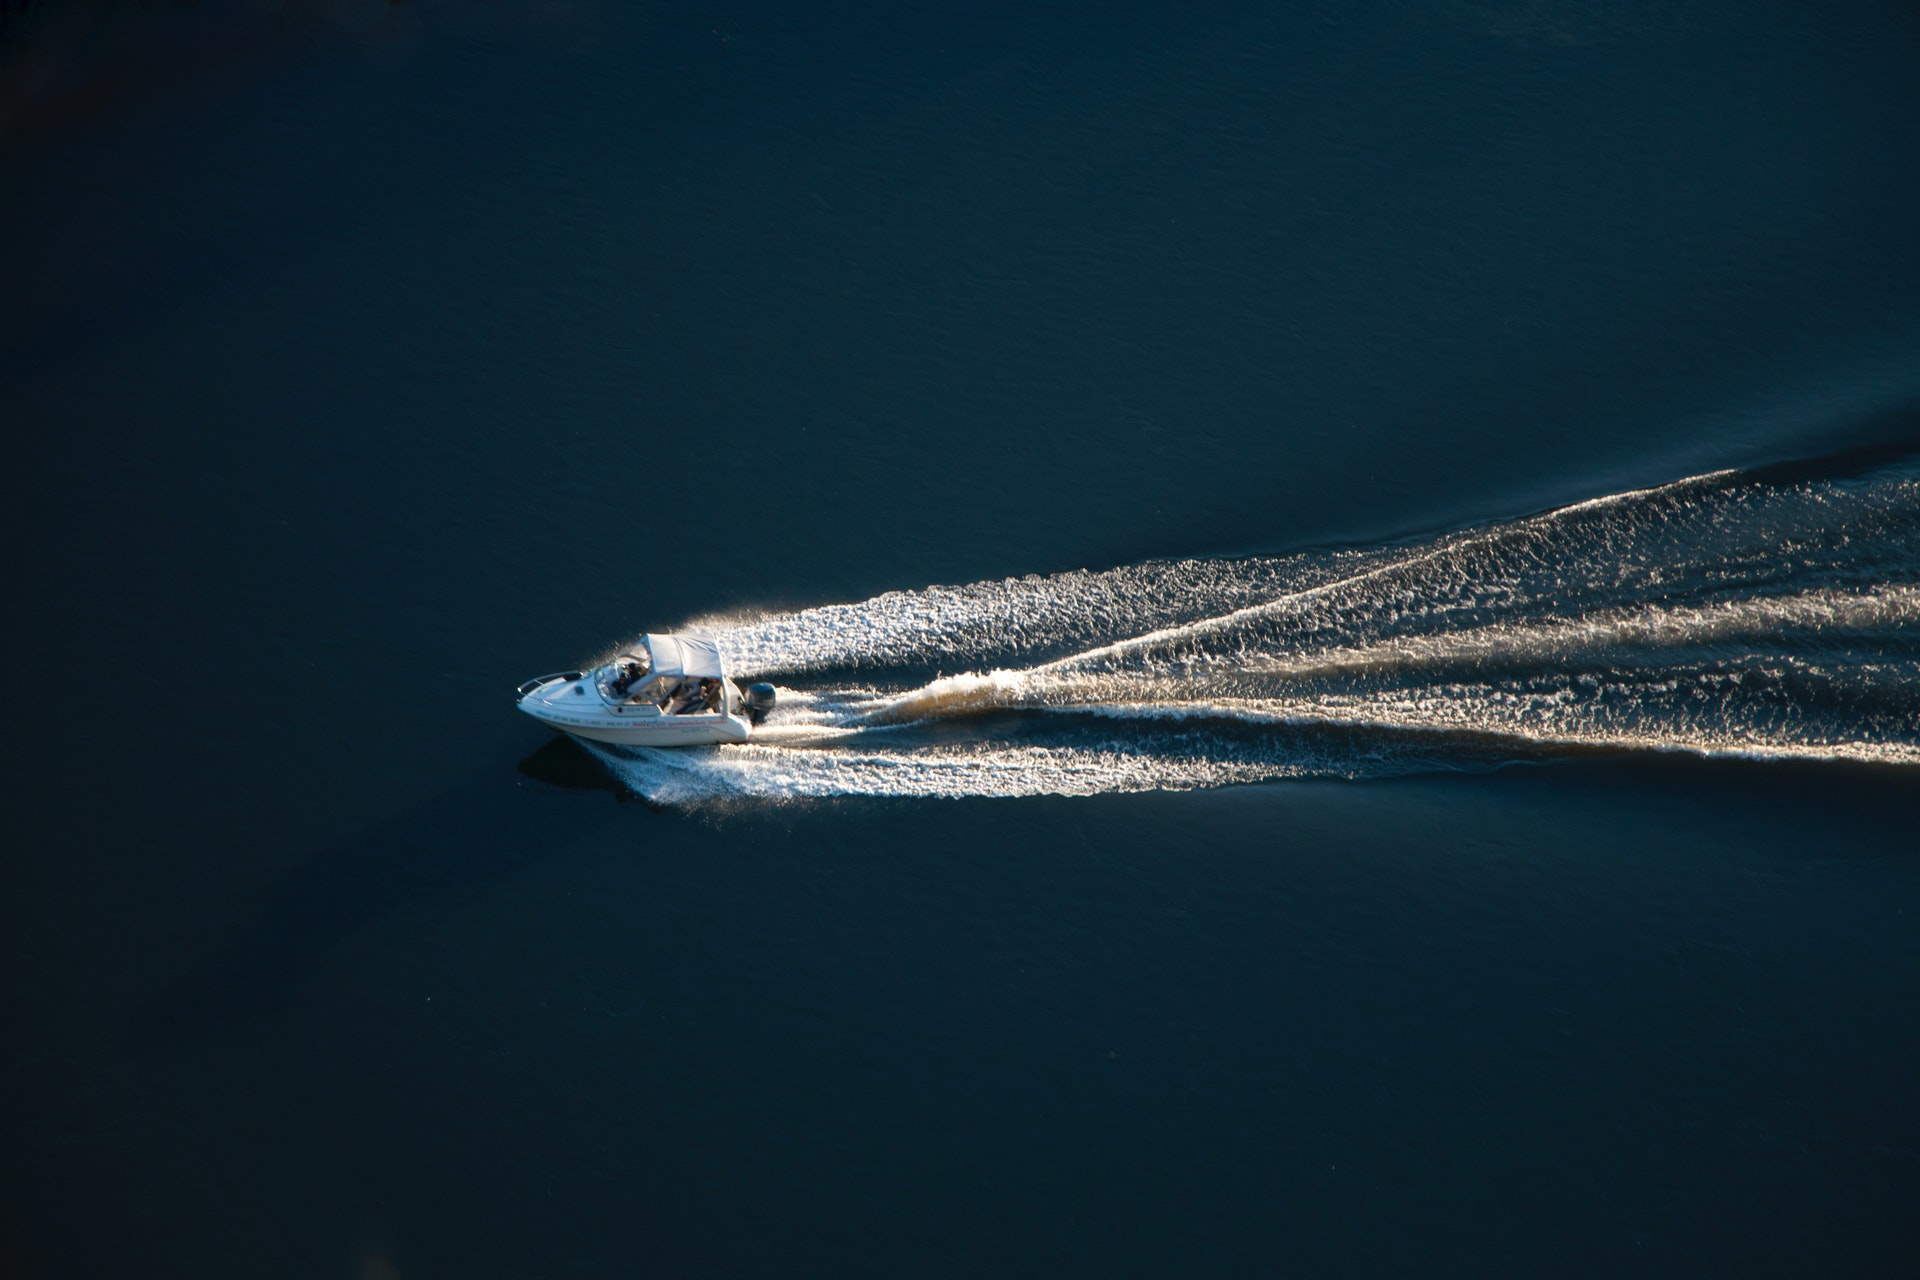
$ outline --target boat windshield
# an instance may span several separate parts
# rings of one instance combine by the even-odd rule
[[[639,686],[645,683],[647,665],[635,655],[623,655],[620,659],[594,670],[593,679],[602,697],[611,702],[623,701],[639,693]]]

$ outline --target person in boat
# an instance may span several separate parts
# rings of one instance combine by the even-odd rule
[[[676,687],[666,707],[667,714],[674,715],[696,712],[704,709],[704,701],[700,682],[691,678],[683,678]]]
[[[618,664],[617,671],[614,677],[609,683],[608,687],[615,697],[626,697],[632,686],[646,674],[646,666],[634,658],[623,658]]]
[[[680,684],[669,707],[669,714],[689,714],[712,713],[720,710],[723,702],[723,684],[718,678],[703,678],[696,681],[689,678]]]

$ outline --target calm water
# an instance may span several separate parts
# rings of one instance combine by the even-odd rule
[[[440,3],[0,9],[0,409],[11,457],[1,1264],[28,1276],[1908,1275],[1920,1239],[1920,19],[1910,5],[1511,0],[1161,7]],[[693,621],[784,697],[753,746],[687,754],[583,750],[513,711],[514,683]]]

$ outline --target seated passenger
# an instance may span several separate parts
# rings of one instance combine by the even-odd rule
[[[705,678],[700,681],[700,693],[703,709],[707,712],[715,712],[721,710],[722,698],[722,684],[718,678]]]
[[[608,688],[616,698],[625,697],[634,683],[644,674],[644,669],[640,663],[631,659],[623,659],[618,663],[615,676],[609,683]]]
[[[668,715],[681,714],[701,710],[703,701],[699,681],[689,678],[682,680],[675,689],[666,709]]]

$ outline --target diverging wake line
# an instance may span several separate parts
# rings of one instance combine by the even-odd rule
[[[1920,765],[1920,460],[1910,458],[1862,475],[1777,481],[1762,473],[1721,472],[1621,494],[1412,546],[1234,559],[1185,560],[893,593],[863,602],[693,624],[717,635],[734,672],[782,685],[780,707],[748,744],[683,751],[597,749],[625,786],[664,804],[740,796],[1079,794],[1202,787],[1297,776],[1362,777],[1487,765],[1575,749],[1662,750]]]

